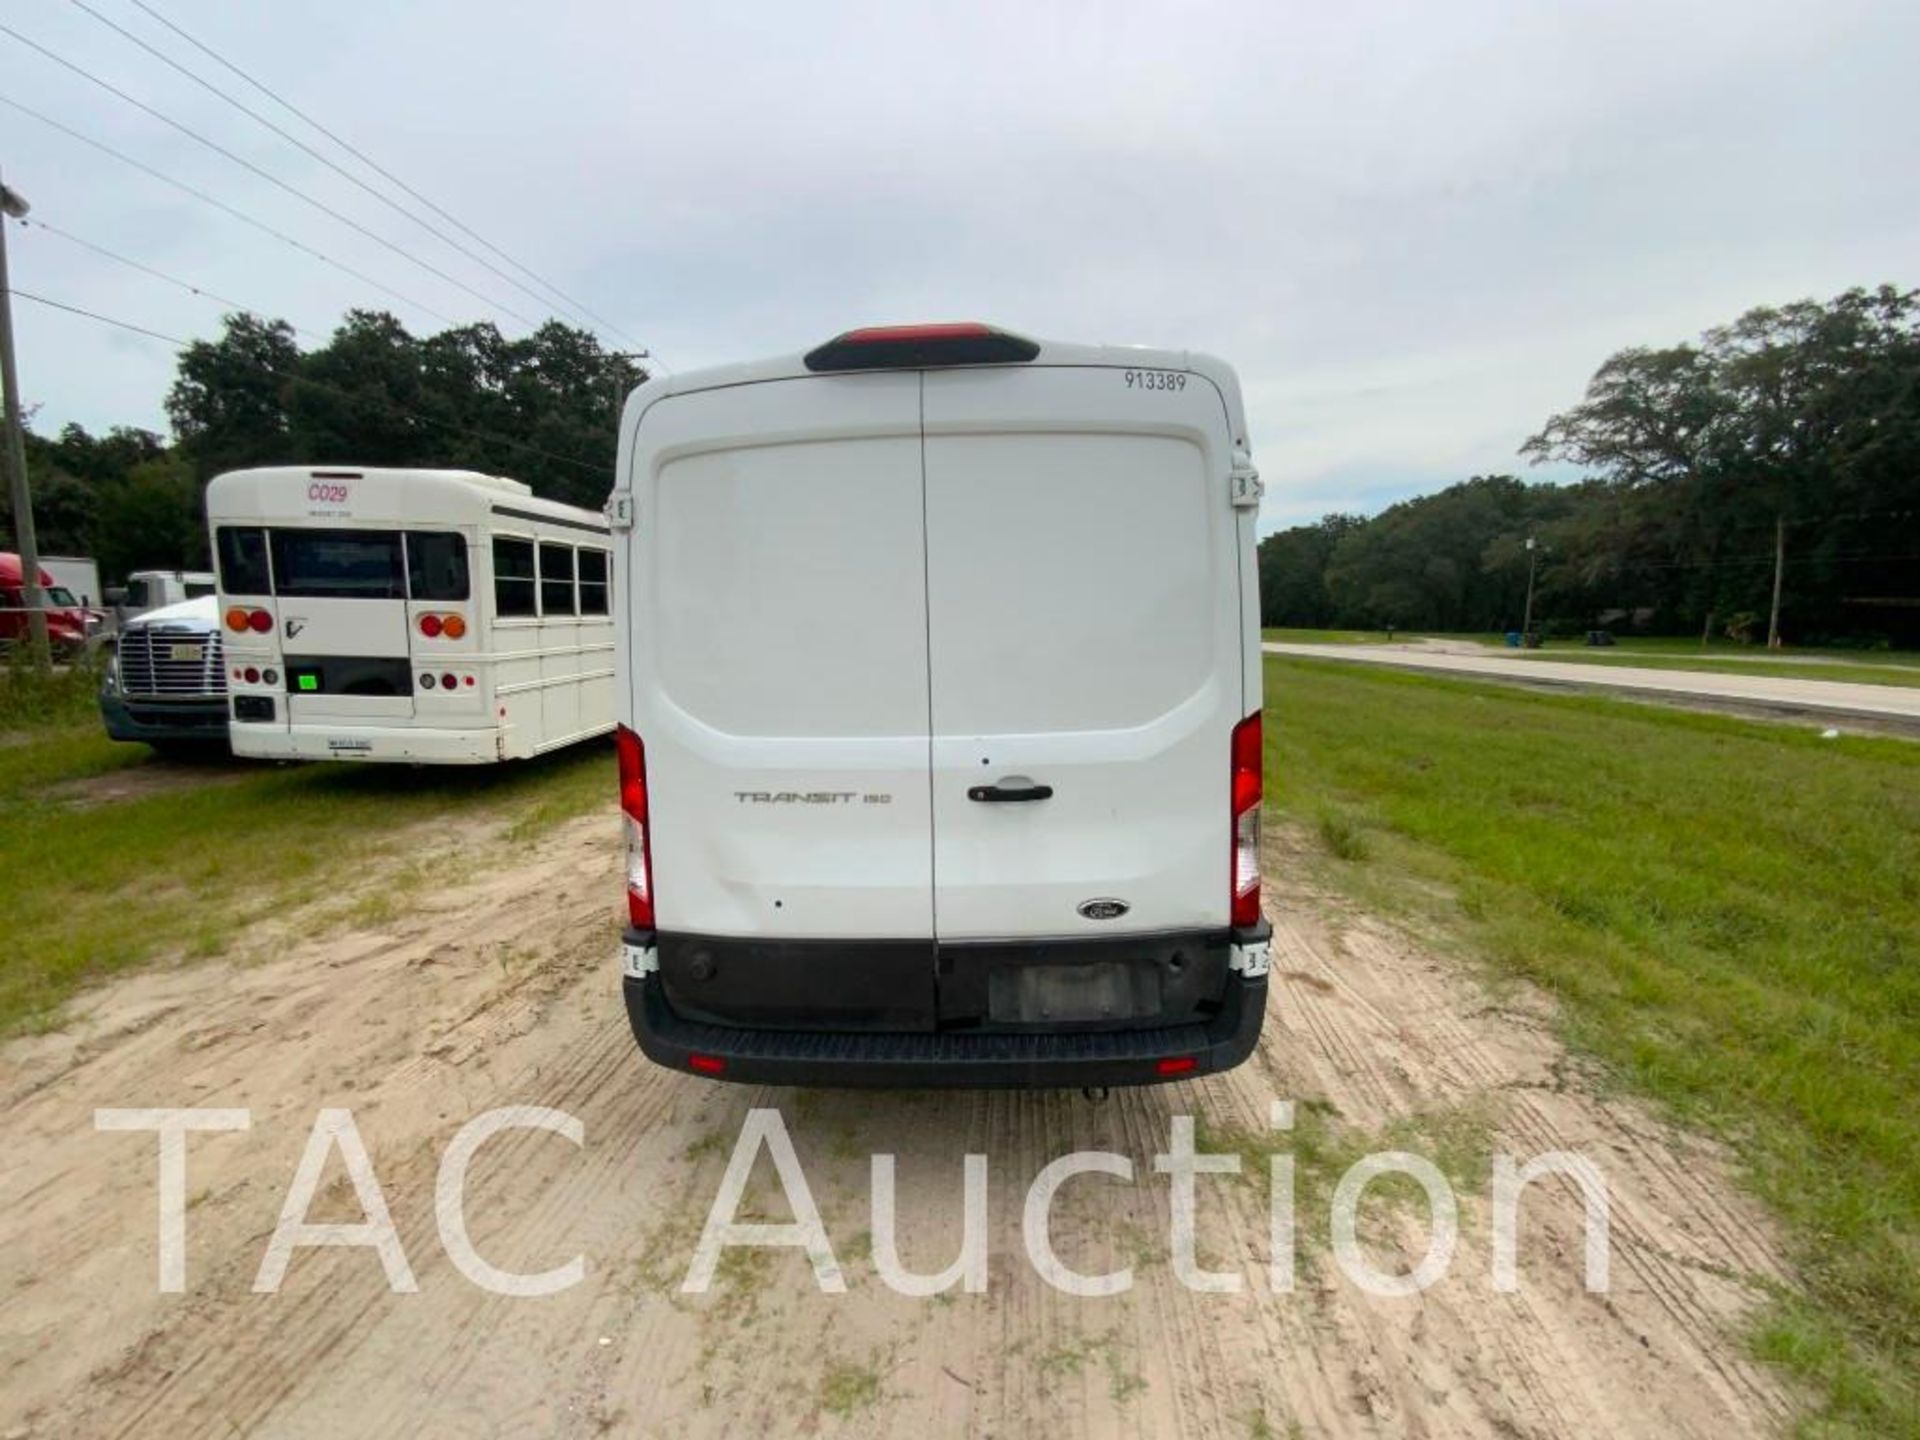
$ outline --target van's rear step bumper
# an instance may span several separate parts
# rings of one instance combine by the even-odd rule
[[[626,1007],[639,1047],[655,1063],[725,1081],[839,1087],[894,1087],[1057,1088],[1153,1084],[1224,1071],[1244,1061],[1259,1041],[1268,989],[1265,975],[1229,977],[1220,1010],[1206,1021],[1151,1029],[1043,1033],[979,1031],[889,1032],[787,1031],[723,1026],[686,1018],[673,1011],[657,974],[623,980]]]

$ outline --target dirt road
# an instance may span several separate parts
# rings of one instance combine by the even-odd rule
[[[1266,642],[1264,653],[1389,665],[1472,678],[1493,678],[1527,684],[1621,692],[1644,698],[1708,704],[1739,710],[1804,715],[1813,719],[1854,718],[1905,731],[1920,731],[1920,688],[1765,675],[1748,675],[1536,659],[1524,652],[1503,653],[1483,646],[1419,641],[1405,643],[1336,645]]]
[[[656,1070],[638,1059],[616,997],[617,861],[609,823],[597,817],[551,831],[517,867],[468,876],[460,836],[448,837],[444,889],[411,898],[383,928],[300,939],[302,916],[258,944],[271,958],[132,976],[94,994],[69,1032],[10,1042],[0,1071],[8,1150],[0,1206],[0,1435],[893,1435],[1716,1436],[1763,1433],[1783,1423],[1791,1398],[1743,1357],[1733,1332],[1781,1261],[1711,1149],[1673,1136],[1630,1103],[1601,1099],[1554,1042],[1540,1001],[1488,993],[1450,960],[1294,881],[1286,853],[1271,856],[1277,945],[1268,1034],[1255,1060],[1231,1075],[1087,1100],[1076,1094],[876,1094],[735,1088]],[[1613,1194],[1611,1294],[1582,1289],[1580,1209],[1571,1182],[1548,1180],[1527,1193],[1518,1294],[1490,1287],[1485,1177],[1463,1190],[1461,1244],[1447,1278],[1418,1297],[1371,1299],[1339,1271],[1303,1198],[1298,1288],[1270,1294],[1265,1188],[1217,1176],[1200,1179],[1201,1259],[1245,1278],[1242,1295],[1197,1294],[1176,1283],[1168,1260],[1169,1182],[1151,1168],[1175,1114],[1204,1116],[1207,1136],[1266,1139],[1276,1096],[1348,1138],[1478,1137],[1522,1160],[1545,1149],[1581,1149],[1599,1163]],[[780,1108],[848,1279],[847,1294],[822,1295],[799,1253],[732,1250],[707,1296],[678,1291],[747,1109]],[[277,1295],[251,1289],[300,1152],[321,1106],[352,1107],[420,1289],[395,1295],[366,1249],[301,1250]],[[495,1297],[454,1271],[434,1225],[434,1172],[447,1139],[471,1116],[501,1104],[553,1105],[581,1119],[586,1143],[509,1130],[480,1151],[467,1192],[474,1243],[494,1265],[537,1272],[583,1255],[585,1280],[548,1299]],[[901,1254],[918,1271],[944,1268],[959,1248],[961,1156],[990,1157],[988,1291],[905,1299],[875,1274],[867,1177],[873,1151],[898,1155]],[[152,1136],[95,1133],[95,1106],[246,1106],[249,1131],[192,1137],[186,1293],[156,1294],[156,1158]],[[1083,1175],[1060,1193],[1052,1233],[1062,1260],[1086,1272],[1133,1264],[1133,1288],[1109,1299],[1076,1299],[1050,1288],[1024,1259],[1022,1198],[1042,1165],[1077,1148],[1130,1156],[1134,1181]],[[1424,1211],[1392,1204],[1369,1211],[1369,1253],[1383,1269],[1406,1270],[1426,1247]],[[335,1160],[314,1219],[361,1218]],[[763,1157],[748,1198],[766,1219],[787,1213]]]

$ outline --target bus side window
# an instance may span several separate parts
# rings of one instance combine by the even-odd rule
[[[609,613],[608,596],[608,552],[582,547],[578,552],[579,610],[582,615],[605,615]]]
[[[503,617],[533,616],[537,614],[534,556],[534,547],[532,541],[496,535],[492,543],[496,615]]]
[[[228,595],[262,596],[273,594],[268,559],[268,548],[265,529],[222,526],[217,530],[217,549],[221,586]],[[142,590],[134,600],[135,605],[144,606],[152,604],[152,597]],[[143,587],[150,582],[141,581]]]
[[[571,615],[576,613],[574,582],[573,548],[565,544],[545,542],[540,544],[539,567],[542,615]]]
[[[441,602],[468,600],[470,591],[469,573],[465,538],[457,533],[410,531],[405,535],[410,595],[411,599]]]

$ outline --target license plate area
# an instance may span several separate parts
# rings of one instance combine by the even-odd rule
[[[1059,1024],[1117,1024],[1146,1017],[1158,1017],[1163,1009],[1160,967],[1114,960],[1083,964],[1009,965],[994,969],[988,975],[988,1019],[997,1026],[1029,1026]]]
[[[174,643],[168,646],[168,659],[177,662],[202,662],[205,658],[205,647],[201,644]]]
[[[1014,1032],[1137,1029],[1205,1021],[1221,1009],[1229,973],[1230,948],[1224,935],[1182,932],[1083,940],[943,943],[938,949],[940,1028]]]

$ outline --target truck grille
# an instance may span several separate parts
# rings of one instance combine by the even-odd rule
[[[156,625],[132,628],[122,633],[118,647],[121,692],[130,696],[175,697],[223,696],[227,689],[220,633],[174,626]],[[199,647],[199,658],[175,658],[176,648]]]

